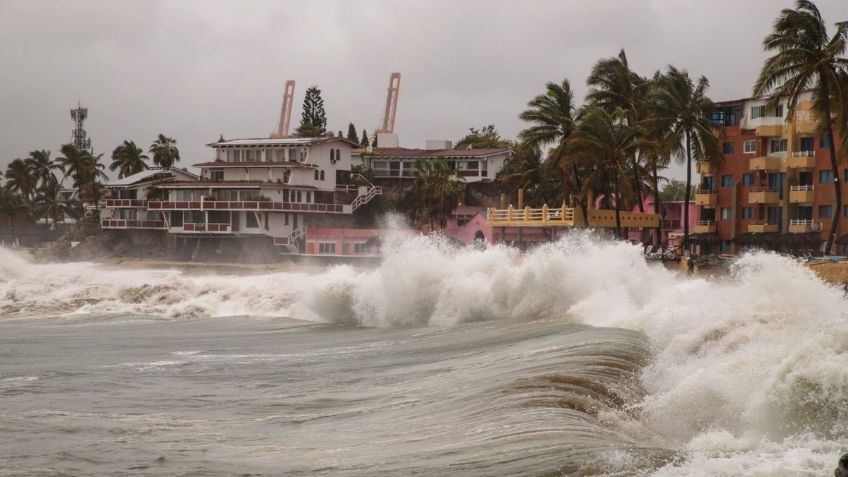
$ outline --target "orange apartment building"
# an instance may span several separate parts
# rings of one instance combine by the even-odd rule
[[[693,231],[692,242],[695,253],[716,252],[733,253],[755,248],[802,253],[822,251],[834,212],[843,214],[839,225],[837,253],[848,253],[848,200],[844,201],[843,211],[834,210],[834,184],[841,184],[844,198],[848,199],[848,169],[832,170],[827,137],[816,133],[817,119],[811,108],[811,94],[806,92],[799,101],[793,118],[787,118],[786,101],[772,107],[766,99],[743,99],[718,103],[712,120],[719,125],[724,159],[720,166],[714,169],[706,162],[697,162],[697,169],[700,179],[694,200],[698,210],[698,218]]]

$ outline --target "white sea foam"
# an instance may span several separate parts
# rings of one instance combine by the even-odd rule
[[[191,276],[172,271],[113,271],[92,264],[32,265],[0,249],[0,313],[130,313],[172,316],[268,315],[375,326],[426,324],[441,326],[477,320],[551,318],[564,317],[597,326],[613,326],[641,331],[651,338],[656,355],[641,377],[648,396],[635,406],[646,424],[690,457],[683,464],[661,469],[658,475],[815,475],[833,467],[842,445],[848,445],[848,305],[841,290],[821,282],[813,273],[793,260],[768,253],[747,254],[737,264],[730,279],[710,280],[688,277],[644,262],[637,247],[576,234],[523,255],[508,247],[494,247],[482,252],[469,249],[454,250],[439,241],[423,237],[389,240],[384,248],[386,257],[379,267],[367,271],[339,265],[320,273],[278,273],[252,277]]]

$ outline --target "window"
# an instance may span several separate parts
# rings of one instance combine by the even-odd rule
[[[822,218],[831,218],[832,216],[832,205],[820,205],[819,208],[819,217]]]
[[[776,117],[783,117],[784,114],[783,113],[784,109],[782,104],[778,104],[775,108],[774,115]]]
[[[800,151],[805,152],[811,152],[814,150],[814,146],[813,137],[801,137],[800,140]]]
[[[306,201],[307,203],[311,203],[312,201],[312,195],[311,191],[307,191],[306,194]]]
[[[833,182],[833,171],[831,170],[821,170],[819,173],[819,182],[822,184],[828,184]]]
[[[288,226],[289,224],[289,215],[288,213],[284,213],[284,225]]]
[[[367,244],[365,243],[357,243],[355,244],[354,245],[354,253],[357,254],[368,254],[369,252],[369,248]]]
[[[765,109],[766,109],[765,105],[761,105],[763,106],[755,106],[751,107],[751,119],[755,119],[766,116],[765,115]]]
[[[322,254],[334,254],[335,252],[335,243],[319,243],[319,253]]]
[[[830,148],[830,141],[828,137],[829,136],[821,136],[820,141],[820,147],[823,148]]]
[[[330,149],[330,158],[331,162],[335,162],[336,160],[335,153],[335,149]]]
[[[776,153],[783,152],[787,151],[787,139],[774,139],[770,141],[770,153]]]
[[[757,141],[755,140],[746,140],[743,144],[743,149],[745,154],[755,154],[756,152],[756,145]]]
[[[316,170],[314,172],[314,180],[319,180],[319,172],[320,171]]]
[[[222,169],[211,169],[210,172],[210,180],[214,182],[219,182],[224,180],[224,170]]]
[[[233,150],[232,153],[232,161],[235,162],[241,162],[241,151],[239,150]]]
[[[276,151],[276,161],[283,162],[285,161],[285,150],[284,150],[281,149]]]
[[[255,160],[254,154],[254,150],[251,150],[249,149],[245,151],[246,155],[245,156],[245,160],[246,162],[250,162]]]
[[[724,142],[722,146],[722,150],[723,154],[733,154],[734,150],[734,143],[732,142]]]
[[[170,227],[183,227],[183,211],[171,211],[170,216]]]
[[[755,177],[753,173],[744,173],[742,176],[742,181],[744,186],[753,186],[754,184]]]
[[[724,220],[730,220],[731,216],[731,209],[726,207],[725,208],[721,208],[721,219]]]
[[[729,253],[731,250],[731,242],[728,240],[722,240],[719,246],[720,252],[725,253]]]
[[[731,175],[723,175],[721,178],[721,186],[724,187],[732,187],[733,183],[733,176]]]
[[[848,218],[848,205],[844,205],[846,206],[843,206],[843,217]]]
[[[753,208],[751,207],[743,207],[742,210],[742,219],[753,219]]]
[[[325,180],[325,172],[326,171],[322,170],[320,172],[320,180],[323,181]]]
[[[256,216],[256,214],[251,212],[247,212],[245,213],[246,223],[246,227],[249,228],[258,228],[259,226]]]

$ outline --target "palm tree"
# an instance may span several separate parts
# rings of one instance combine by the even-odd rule
[[[58,181],[47,181],[34,200],[35,210],[38,214],[52,221],[51,229],[55,229],[57,223],[64,220],[65,214],[71,214],[73,206],[72,201],[65,199],[62,194],[62,189]]]
[[[581,174],[577,165],[566,160],[564,153],[568,141],[575,126],[575,110],[573,96],[568,80],[564,79],[561,84],[550,82],[546,84],[546,93],[537,96],[527,103],[528,109],[519,115],[520,119],[528,122],[532,125],[519,133],[521,140],[531,146],[542,148],[549,145],[555,145],[548,159],[553,161],[562,169],[564,178],[563,185],[565,192],[573,196],[577,190],[578,200],[583,214],[584,224],[588,226],[588,215],[586,199],[582,192]],[[569,188],[568,182],[573,182],[573,187]]]
[[[57,158],[57,162],[64,174],[62,181],[69,176],[73,181],[73,186],[77,191],[77,196],[80,201],[86,201],[85,190],[98,181],[107,177],[104,171],[104,166],[100,161],[102,154],[95,156],[91,154],[88,150],[81,150],[72,144],[66,144],[61,147],[62,156]]]
[[[169,138],[160,133],[156,141],[153,142],[150,147],[149,152],[152,156],[154,164],[161,167],[166,170],[170,169],[174,163],[180,161],[179,151],[176,145],[176,140],[172,138]]]
[[[454,179],[452,170],[444,158],[438,158],[434,160],[418,160],[415,165],[415,176],[413,192],[417,197],[419,203],[423,203],[424,207],[418,211],[422,219],[429,221],[432,230],[437,222],[439,227],[443,226],[450,212],[462,196],[464,189],[463,185]]]
[[[6,178],[5,187],[11,191],[19,193],[22,199],[29,201],[37,186],[37,180],[28,162],[21,159],[14,159],[8,166],[5,174]]]
[[[605,197],[614,204],[616,223],[616,235],[621,238],[621,221],[620,210],[626,196],[636,193],[635,188],[626,179],[630,170],[631,158],[638,148],[639,131],[623,122],[599,106],[593,106],[585,110],[577,128],[572,135],[565,154],[588,165],[589,173],[586,178],[587,187],[607,186]]]
[[[614,116],[619,116],[631,127],[635,127],[643,114],[646,95],[650,83],[631,70],[625,53],[622,48],[617,57],[600,60],[595,65],[586,82],[590,89],[587,98],[590,103],[601,107]],[[638,150],[634,150],[630,162],[632,186],[636,192],[636,196],[640,212],[645,212],[642,197],[642,166]]]
[[[819,132],[827,137],[831,146],[829,150],[831,165],[835,179],[835,208],[825,250],[829,254],[835,242],[842,206],[842,192],[839,179],[838,164],[848,151],[845,139],[848,128],[848,59],[844,56],[848,42],[848,22],[838,22],[833,36],[828,36],[827,27],[815,5],[807,0],[797,0],[795,9],[784,9],[774,24],[772,33],[765,38],[763,44],[765,51],[775,53],[765,61],[754,88],[754,96],[771,95],[772,103],[787,97],[788,118],[792,118],[800,96],[804,91],[812,90],[814,110],[819,118]],[[834,120],[839,126],[843,144],[838,157],[836,144],[834,140]]]
[[[701,75],[696,84],[685,70],[678,69],[670,65],[666,73],[659,78],[654,93],[652,108],[656,123],[665,126],[664,134],[670,153],[676,156],[679,162],[686,162],[686,191],[684,201],[684,211],[683,226],[684,230],[683,247],[689,247],[689,203],[691,199],[692,159],[708,159],[714,162],[721,161],[722,154],[715,125],[710,118],[710,114],[714,108],[713,102],[705,95],[710,83]]]
[[[24,219],[27,215],[27,207],[25,202],[21,195],[17,194],[6,188],[0,188],[0,215],[6,219],[10,235],[14,243],[18,243],[18,238],[16,234],[15,223]]]
[[[147,163],[148,157],[141,148],[140,148],[132,141],[125,140],[122,144],[115,148],[111,156],[113,162],[108,166],[111,171],[119,170],[119,179],[142,171],[148,169]]]
[[[31,172],[37,181],[40,188],[44,187],[51,182],[57,182],[57,178],[53,173],[53,169],[59,169],[59,166],[50,159],[51,152],[47,150],[31,151],[29,156],[26,160],[30,168]]]

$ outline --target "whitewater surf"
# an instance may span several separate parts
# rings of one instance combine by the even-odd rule
[[[523,255],[508,247],[457,250],[425,237],[388,239],[382,264],[371,270],[339,265],[318,273],[277,273],[247,276],[185,274],[174,270],[122,270],[92,263],[36,264],[0,249],[0,435],[15,437],[0,446],[0,475],[56,474],[228,475],[238,473],[301,475],[829,475],[848,443],[848,305],[841,290],[827,285],[791,259],[764,253],[742,256],[730,277],[712,280],[692,278],[646,263],[637,247],[576,234]]]

